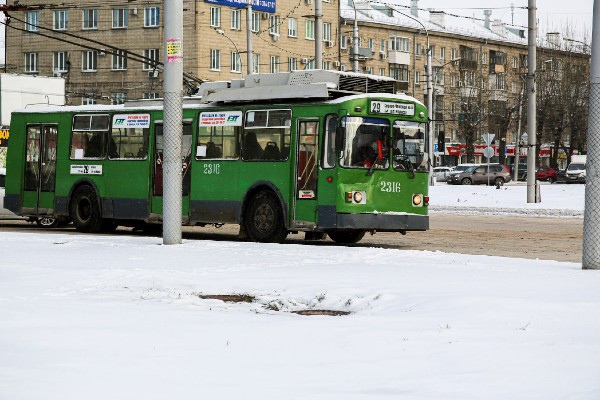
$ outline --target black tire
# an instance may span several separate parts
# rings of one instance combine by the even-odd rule
[[[102,220],[98,196],[94,190],[89,186],[82,186],[76,190],[71,200],[70,207],[70,216],[76,229],[81,232],[90,233],[96,233],[101,231],[104,221]]]
[[[354,230],[352,231],[335,231],[327,232],[330,238],[337,243],[348,244],[356,243],[361,240],[364,236],[366,232],[365,230]]]
[[[505,184],[503,183],[505,183],[503,178],[501,177],[497,177],[496,179],[495,177],[494,184],[496,186],[501,186]]]
[[[265,191],[261,191],[252,198],[246,211],[245,216],[245,226],[250,240],[258,242],[269,243],[280,243],[284,241],[288,233],[285,226],[282,208],[278,199],[272,192]]]
[[[472,180],[469,178],[463,178],[461,181],[461,185],[470,185],[472,184]]]

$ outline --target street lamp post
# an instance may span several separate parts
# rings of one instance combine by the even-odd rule
[[[357,73],[359,72],[358,53],[359,49],[358,44],[358,31],[357,12],[355,4],[355,0],[352,0],[352,4],[354,11],[353,35],[352,49],[353,63],[353,72]]]

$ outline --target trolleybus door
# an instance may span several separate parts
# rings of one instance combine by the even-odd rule
[[[57,125],[51,125],[38,124],[27,126],[27,142],[23,204],[35,214],[52,214],[54,208],[55,192],[56,161]]]
[[[318,144],[319,120],[300,120],[299,118],[297,127],[296,166],[295,173],[293,221],[293,225],[298,227],[303,226],[310,227],[316,225],[317,207],[317,200]]]
[[[154,166],[152,188],[151,213],[155,215],[163,215],[163,172],[164,150],[164,133],[162,121],[155,121],[154,126],[155,133],[154,136],[155,140],[154,153]],[[182,201],[182,215],[186,221],[189,214],[189,199],[191,179],[191,152],[193,128],[192,124],[192,120],[183,120],[183,130],[181,154],[182,162],[182,190],[183,194]]]

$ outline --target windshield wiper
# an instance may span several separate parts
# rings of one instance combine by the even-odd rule
[[[381,161],[383,165],[383,162],[388,158],[386,157],[382,157],[378,158],[374,161],[369,169],[366,173],[366,176],[371,176],[377,164]]]

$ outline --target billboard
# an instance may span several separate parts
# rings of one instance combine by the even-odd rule
[[[276,0],[250,0],[252,7],[253,11],[259,11],[263,12],[276,13]],[[205,2],[212,4],[232,7],[241,8],[245,8],[247,5],[247,0],[205,0]]]

